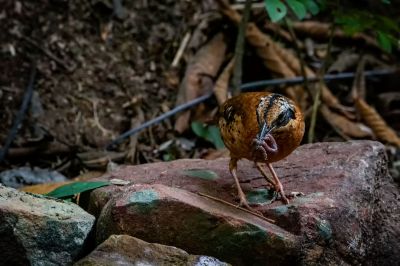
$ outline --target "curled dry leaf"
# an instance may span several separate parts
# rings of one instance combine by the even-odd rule
[[[294,22],[293,25],[294,30],[304,35],[308,35],[314,38],[325,39],[329,39],[331,24],[327,23],[324,23],[316,21],[302,21],[300,22]],[[334,38],[337,39],[350,40],[362,42],[369,46],[376,48],[379,48],[379,46],[375,39],[365,34],[361,33],[357,33],[351,36],[347,35],[341,29],[336,29],[334,33]]]
[[[228,94],[229,80],[231,76],[234,64],[235,58],[232,58],[218,78],[215,84],[214,89],[214,93],[217,100],[219,106],[223,104],[228,98]]]
[[[221,66],[225,57],[226,45],[223,34],[219,33],[213,37],[210,41],[199,50],[191,61],[190,61],[179,89],[176,105],[178,105],[194,99],[202,95],[209,90],[211,90],[213,83],[213,77],[215,77]],[[187,129],[189,125],[190,111],[182,112],[177,116],[174,127],[177,132],[181,133]]]
[[[277,23],[273,23],[270,21],[266,21],[264,25],[264,29],[268,32],[271,32],[275,35],[280,37],[280,39],[288,43],[293,43],[293,39],[289,32],[287,31],[278,24]],[[297,48],[298,46],[301,50],[302,49],[306,46],[300,41],[298,40],[294,40],[297,42]]]
[[[325,104],[321,104],[320,109],[320,110],[326,121],[330,124],[335,128],[340,130],[344,135],[355,138],[368,138],[372,137],[372,132],[364,125],[363,124],[354,122],[348,119],[344,116],[331,111]]]
[[[374,108],[370,106],[361,98],[355,99],[356,107],[365,123],[372,129],[378,139],[384,142],[390,143],[395,145],[400,148],[400,138],[392,128],[388,126],[384,120]]]

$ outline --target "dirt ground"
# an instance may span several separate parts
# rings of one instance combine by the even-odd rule
[[[32,60],[36,60],[38,69],[35,90],[38,96],[33,98],[37,108],[29,113],[14,143],[13,147],[25,147],[49,137],[64,145],[75,147],[80,151],[87,151],[104,147],[110,140],[131,127],[139,113],[143,116],[140,122],[151,119],[163,112],[174,107],[177,93],[179,73],[184,70],[185,64],[181,64],[168,76],[171,64],[182,38],[188,30],[196,26],[203,15],[210,11],[213,6],[206,1],[134,1],[125,3],[119,14],[114,14],[114,8],[111,1],[69,1],[56,0],[52,1],[1,1],[2,11],[0,15],[0,35],[2,47],[0,73],[1,94],[0,117],[2,124],[0,131],[0,140],[5,140],[19,106],[29,78]],[[152,128],[140,137],[140,142],[145,151],[151,152],[151,146],[166,140],[172,125],[168,121]],[[44,136],[40,136],[31,129],[36,126],[45,130]],[[141,157],[140,162],[154,159]]]
[[[180,146],[171,146],[169,141],[182,137],[173,131],[174,119],[168,119],[138,135],[138,139],[132,138],[120,145],[116,151],[104,157],[102,151],[110,141],[125,131],[172,109],[175,105],[178,89],[187,64],[185,58],[199,49],[213,33],[226,26],[220,23],[213,25],[200,25],[205,16],[215,17],[221,20],[221,16],[214,1],[168,0],[164,1],[144,0],[123,2],[123,6],[112,6],[121,1],[101,0],[69,1],[63,0],[18,1],[0,0],[0,43],[1,47],[0,82],[0,118],[2,122],[0,129],[0,142],[4,143],[19,109],[27,86],[33,62],[37,65],[38,73],[36,77],[33,97],[27,115],[9,152],[10,159],[0,170],[27,164],[56,169],[71,177],[78,175],[82,169],[104,167],[110,157],[120,162],[143,163],[185,157],[200,157],[211,145],[195,138],[192,132],[185,133],[180,140]],[[172,62],[186,33],[197,29],[198,35],[192,38],[179,64],[171,68]],[[322,120],[317,126],[317,140],[336,140],[334,129],[326,133],[327,123]],[[248,53],[244,64],[258,70],[261,62]],[[258,72],[249,70],[243,74],[246,80],[257,79]],[[395,81],[386,82],[384,91],[391,91]],[[169,147],[168,153],[163,152],[163,145]],[[120,151],[128,151],[128,157]],[[197,144],[197,149],[190,149]]]

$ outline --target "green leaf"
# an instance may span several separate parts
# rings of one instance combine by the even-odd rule
[[[203,124],[203,123],[197,121],[193,121],[195,122],[192,122],[191,127],[194,133],[198,136],[212,143],[218,149],[224,148],[225,147],[221,137],[220,132],[218,127],[214,125],[208,126]]]
[[[376,23],[380,26],[379,28],[380,30],[391,31],[395,33],[399,32],[400,30],[399,24],[394,20],[390,18],[383,16],[376,16],[377,22],[379,23]]]
[[[345,34],[352,35],[365,29],[365,25],[362,22],[359,16],[354,15],[342,14],[337,14],[335,17],[335,23],[341,26]]]
[[[76,182],[64,185],[44,195],[52,197],[59,198],[69,197],[79,193],[105,186],[110,185],[110,182],[106,181],[97,181],[93,182]]]
[[[196,121],[195,121],[191,123],[191,127],[193,132],[198,136],[204,138],[207,136],[207,130],[203,123]]]
[[[391,40],[389,35],[383,32],[379,31],[377,31],[377,40],[381,48],[387,52],[389,52],[389,54],[392,50],[392,45]]]
[[[382,3],[387,4],[391,4],[391,1],[389,0],[382,0]]]
[[[213,180],[219,178],[218,174],[213,171],[209,170],[197,169],[191,169],[183,171],[185,172],[183,173],[189,176],[200,178],[208,180]]]
[[[212,142],[217,149],[221,149],[225,147],[225,146],[221,137],[219,128],[215,126],[210,126],[208,132],[209,134],[207,139]]]
[[[301,20],[305,18],[307,12],[304,4],[296,0],[286,0],[286,1],[288,5],[292,10],[295,14],[299,20]]]
[[[277,0],[264,0],[266,10],[272,22],[277,22],[286,16],[287,12],[287,8],[286,7],[281,1]]]
[[[174,155],[170,153],[166,153],[162,155],[163,159],[163,161],[172,161],[176,159]]]
[[[300,0],[300,2],[302,2],[309,12],[313,15],[317,15],[319,13],[320,9],[317,3],[313,0]]]

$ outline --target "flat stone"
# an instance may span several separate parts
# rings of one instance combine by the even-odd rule
[[[99,245],[94,251],[73,265],[75,266],[98,265],[145,265],[198,266],[228,266],[229,264],[222,262],[217,259],[208,256],[190,255],[185,251],[172,246],[161,245],[154,243],[148,243],[137,238],[126,235],[111,235],[108,239]]]
[[[243,160],[238,164],[238,175],[244,190],[251,200],[260,204],[256,209],[277,222],[271,224],[221,203],[199,196],[199,192],[236,204],[238,200],[233,180],[228,170],[228,158],[213,160],[183,160],[134,166],[124,166],[102,179],[117,178],[130,181],[131,185],[100,188],[91,193],[89,211],[96,215],[101,212],[97,229],[97,240],[102,241],[112,234],[131,234],[147,241],[176,246],[194,254],[203,254],[213,256],[236,265],[265,264],[279,265],[310,264],[344,265],[348,264],[383,265],[396,264],[400,259],[400,241],[399,192],[388,173],[384,146],[377,141],[352,141],[343,143],[320,143],[301,146],[287,158],[273,165],[282,182],[286,192],[301,192],[306,195],[291,200],[288,206],[278,201],[267,205],[265,181],[251,162]],[[237,224],[238,230],[233,230]]]
[[[294,253],[298,250],[297,243],[297,237],[283,229],[258,217],[243,211],[239,211],[235,208],[181,189],[156,184],[154,185],[132,185],[126,191],[107,203],[99,218],[96,235],[97,243],[104,241],[110,234],[126,234],[145,239],[150,242],[157,242],[169,245],[176,245],[181,248],[189,247],[192,254],[203,254],[228,258],[233,254],[240,255],[240,258],[229,258],[234,265],[242,261],[252,264],[257,259],[267,259],[274,262],[291,261],[295,257]]]
[[[95,218],[75,204],[51,199],[42,196],[30,194],[0,185],[0,243],[1,265],[70,265],[80,256],[83,251],[85,242],[94,224]]]

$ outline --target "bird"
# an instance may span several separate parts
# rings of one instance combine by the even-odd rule
[[[280,94],[268,92],[245,92],[231,98],[224,102],[220,107],[218,111],[218,124],[223,142],[230,152],[229,170],[235,182],[239,199],[240,201],[239,205],[252,210],[241,187],[237,174],[237,162],[241,159],[246,159],[254,162],[257,168],[265,179],[275,190],[281,197],[282,202],[288,205],[289,201],[284,192],[283,187],[271,163],[281,160],[293,152],[301,143],[304,133],[305,126],[302,112],[295,102]],[[272,178],[268,176],[265,170],[265,164],[270,171]]]

